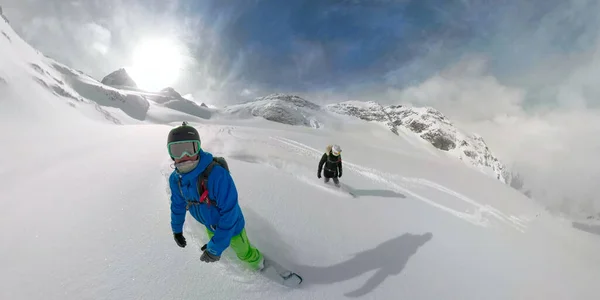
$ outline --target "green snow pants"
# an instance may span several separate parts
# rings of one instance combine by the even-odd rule
[[[262,268],[263,260],[263,256],[261,252],[251,244],[247,237],[245,228],[237,235],[232,237],[230,244],[230,246],[236,254],[239,259],[244,262],[248,264],[253,270],[257,270]],[[213,237],[214,233],[207,229],[209,239]]]

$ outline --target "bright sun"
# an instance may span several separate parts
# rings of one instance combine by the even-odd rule
[[[154,38],[143,40],[137,45],[133,53],[133,63],[131,67],[127,68],[127,71],[139,88],[151,91],[158,91],[173,84],[178,78],[184,63],[184,48],[176,41],[166,38]]]

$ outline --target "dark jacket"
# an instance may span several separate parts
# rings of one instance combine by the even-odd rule
[[[338,177],[342,175],[342,162],[341,155],[337,156],[333,155],[330,151],[329,153],[324,153],[319,163],[318,168],[318,174],[320,174],[323,169],[323,175],[328,178]]]

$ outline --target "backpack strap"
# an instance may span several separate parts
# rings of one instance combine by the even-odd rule
[[[195,205],[199,204],[199,202],[188,200],[190,199],[185,198],[185,196],[182,189],[181,183],[181,179],[178,179],[177,183],[178,183],[179,190],[181,195],[184,199],[186,202],[186,210],[189,210],[189,208],[191,205]]]
[[[218,164],[213,158],[213,160],[206,168],[203,172],[198,178],[198,182],[197,186],[198,190],[198,194],[200,195],[199,203],[207,203],[207,205],[214,205],[216,208],[217,204],[216,201],[210,198],[208,193],[208,189],[206,188],[208,177],[212,171],[213,167],[217,164]]]
[[[197,189],[198,193],[200,197],[198,201],[192,201],[185,199],[187,203],[186,208],[187,210],[192,205],[196,205],[204,203],[208,205],[213,205],[217,208],[217,202],[209,197],[208,190],[206,187],[207,185],[208,178],[212,170],[215,165],[221,165],[217,159],[213,157],[213,160],[206,168],[198,178]],[[181,195],[185,197],[181,186],[181,182],[182,181],[178,180],[178,184]]]

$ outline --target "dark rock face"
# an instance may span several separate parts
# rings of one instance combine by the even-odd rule
[[[295,95],[277,94],[273,94],[265,97],[258,98],[254,101],[279,101],[284,102],[297,107],[307,108],[313,110],[319,110],[322,108],[316,104]]]
[[[428,141],[435,147],[441,150],[448,151],[452,149],[456,148],[455,138],[451,135],[446,133],[439,129],[435,129],[426,133],[420,136],[424,139]]]
[[[268,109],[256,109],[252,110],[253,116],[261,116],[267,120],[280,123],[285,124],[293,125],[304,124],[303,120],[298,118],[283,107],[272,107]]]
[[[350,105],[341,103],[329,106],[329,109],[335,112],[348,115],[359,118],[363,120],[370,121],[375,121],[382,122],[389,121],[388,116],[385,111],[376,106],[362,107],[357,107]]]
[[[409,123],[408,126],[412,131],[416,133],[420,133],[427,129],[428,126],[426,124],[416,120]]]
[[[137,88],[137,84],[132,79],[124,68],[115,71],[106,76],[102,79],[101,83],[110,86],[126,86],[133,87]]]

